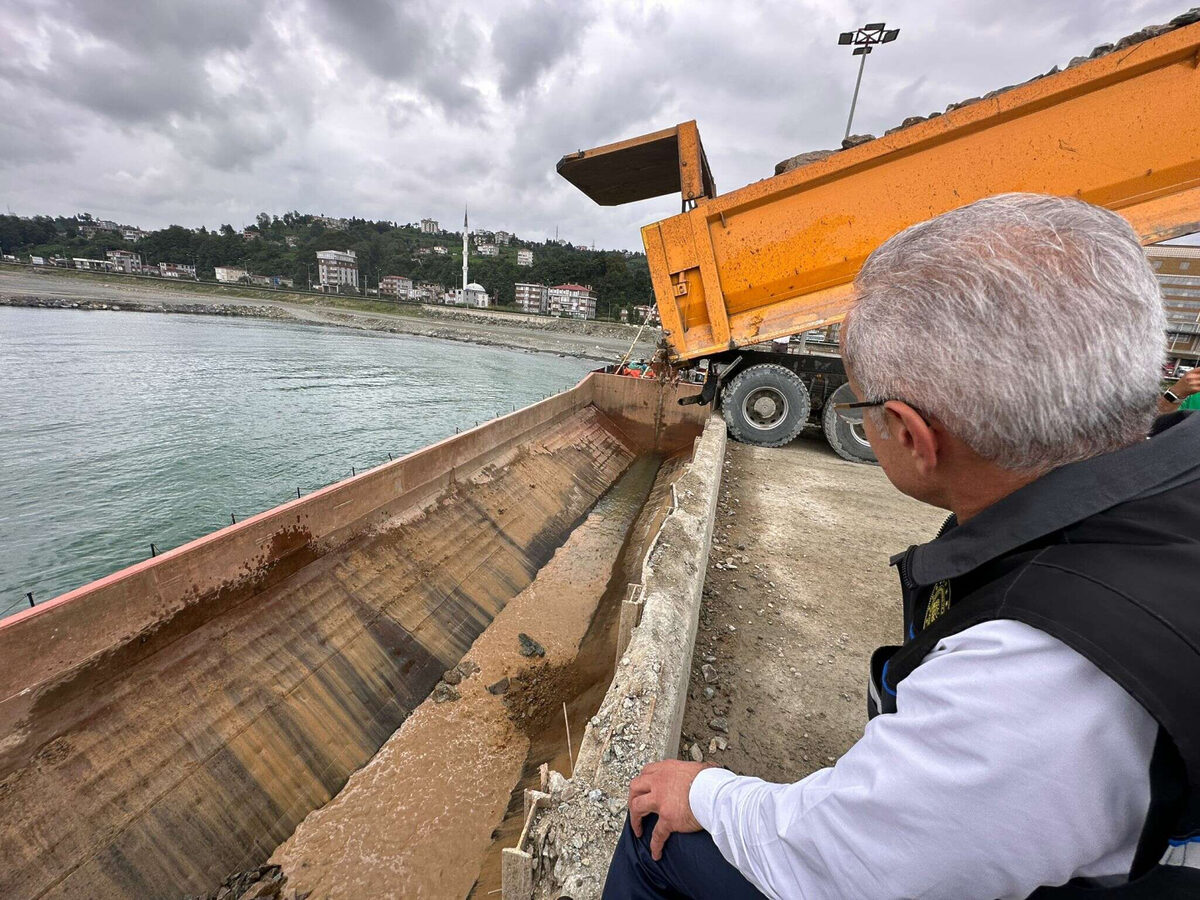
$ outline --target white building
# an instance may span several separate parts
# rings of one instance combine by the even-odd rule
[[[112,271],[115,267],[110,261],[85,258],[73,258],[72,261],[74,268],[82,270],[95,271]]]
[[[563,284],[548,288],[549,315],[593,320],[596,316],[596,297],[591,287],[574,284]]]
[[[483,286],[473,282],[467,284],[466,288],[459,292],[455,304],[473,308],[488,308],[490,304],[490,298]]]
[[[161,262],[158,264],[159,276],[169,278],[189,278],[194,280],[197,278],[195,265]]]
[[[497,245],[508,246],[512,237],[511,233],[502,230],[495,233],[495,241]]]
[[[478,255],[489,257],[498,257],[499,253],[498,245],[494,244],[482,244],[477,246]]]
[[[248,279],[248,272],[244,268],[221,266],[215,266],[215,276],[217,281],[223,283],[239,283],[244,279]]]
[[[435,234],[440,232],[439,222],[436,220],[425,218],[420,221],[420,229],[422,233]]]
[[[514,287],[514,302],[516,307],[527,313],[544,314],[548,313],[548,287],[542,284],[516,283]]]
[[[327,250],[316,252],[320,290],[340,292],[350,288],[357,292],[359,284],[356,252],[352,250],[341,251]]]
[[[444,256],[448,254],[448,248],[441,245],[436,246],[432,247],[432,252],[437,255],[441,255]]]
[[[518,266],[522,266],[529,267],[533,265],[534,257],[533,251],[529,249],[518,249],[516,257],[516,262]]]
[[[409,299],[413,291],[413,282],[411,278],[398,275],[388,275],[381,279],[379,285],[379,294],[384,295],[390,295],[402,299]]]
[[[462,288],[446,296],[446,302],[450,304],[475,308],[487,308],[490,304],[490,298],[483,286],[469,280],[469,249],[470,229],[466,208],[464,214],[464,223],[462,235]]]
[[[645,321],[650,325],[659,325],[659,315],[657,306],[651,305],[639,305],[634,307],[635,321],[638,325]]]

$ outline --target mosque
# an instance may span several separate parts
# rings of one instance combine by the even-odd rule
[[[478,308],[486,308],[490,306],[490,299],[484,287],[477,283],[469,281],[469,226],[466,208],[464,210],[463,244],[462,253],[462,288],[451,293],[450,302],[454,305]]]

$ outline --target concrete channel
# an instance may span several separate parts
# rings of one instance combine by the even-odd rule
[[[0,655],[22,663],[0,670],[0,894],[7,897],[143,897],[238,896],[384,897],[529,896],[544,855],[532,855],[530,804],[551,790],[549,771],[575,772],[578,785],[618,780],[633,759],[674,755],[724,446],[724,429],[701,408],[675,402],[697,388],[593,373],[569,391],[143,562],[0,623]],[[553,834],[546,820],[535,826],[539,851],[553,851]]]

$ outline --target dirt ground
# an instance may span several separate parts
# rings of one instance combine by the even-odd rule
[[[887,561],[892,554],[933,537],[945,515],[896,492],[878,467],[844,462],[817,437],[802,437],[785,448],[767,449],[729,442],[696,642],[680,755],[684,758],[702,757],[734,771],[776,782],[796,780],[837,760],[861,735],[866,719],[866,684],[869,656],[877,645],[899,641],[901,626],[898,583]]]
[[[343,308],[324,302],[324,298],[257,291],[238,296],[236,287],[159,283],[152,279],[130,279],[126,282],[79,273],[68,274],[3,266],[0,270],[0,302],[34,306],[37,300],[95,309],[97,304],[118,304],[118,308],[136,311],[230,314],[299,323],[408,334],[613,362],[624,357],[639,329],[618,324],[556,320],[536,316],[523,322],[521,316],[501,311],[478,311],[417,307],[398,308],[396,312]],[[660,334],[657,328],[646,328],[633,355],[635,359],[651,356]]]

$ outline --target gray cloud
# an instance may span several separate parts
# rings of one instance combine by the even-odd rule
[[[597,208],[553,173],[561,154],[697,118],[720,189],[727,191],[769,175],[776,161],[804,150],[838,145],[857,68],[835,33],[880,16],[874,0],[694,0],[685,5],[623,0],[594,5],[541,0],[486,5],[452,0],[159,0],[0,0],[0,90],[11,99],[0,122],[0,201],[25,214],[91,212],[141,225],[247,223],[256,212],[292,209],[410,221],[430,214],[452,227],[469,201],[474,222],[538,238],[559,233],[582,245],[636,247],[639,225],[678,211],[678,199],[664,198],[620,208]],[[1182,9],[1176,0],[985,0],[967,5],[947,0],[895,0],[886,4],[889,24],[901,26],[901,39],[868,59],[854,130],[879,133],[903,119],[1038,73],[1149,23],[1166,21]]]
[[[531,0],[518,6],[508,6],[494,28],[491,38],[492,48],[498,64],[500,93],[510,100],[535,85],[539,77],[564,60],[568,63],[577,52],[594,14],[581,4],[554,3],[549,0]]]

